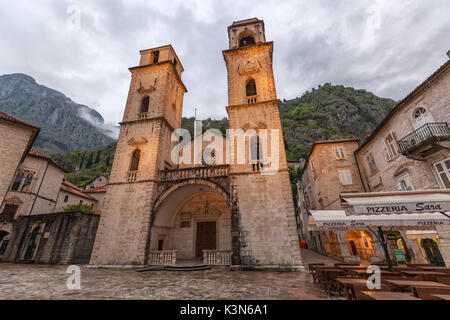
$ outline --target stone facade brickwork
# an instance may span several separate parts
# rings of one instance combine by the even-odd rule
[[[76,212],[72,213],[65,212],[59,213],[45,214],[19,217],[15,224],[11,234],[10,244],[7,249],[3,258],[3,262],[25,262],[30,260],[35,263],[48,264],[69,264],[88,263],[90,257],[99,221],[99,215]],[[32,253],[29,248],[35,240],[35,248]],[[33,237],[33,230],[38,230],[37,237]]]
[[[148,263],[149,255],[153,250],[176,250],[178,259],[198,258],[199,250],[231,250],[233,264],[279,267],[297,269],[302,268],[298,239],[296,232],[294,210],[279,116],[279,101],[276,96],[272,65],[273,43],[265,41],[263,21],[256,19],[250,19],[234,23],[229,29],[230,49],[223,52],[228,70],[229,104],[228,109],[230,128],[247,130],[265,128],[278,130],[278,135],[269,137],[269,143],[279,143],[279,153],[271,152],[273,169],[269,176],[253,170],[254,164],[203,163],[178,165],[171,160],[171,152],[177,141],[171,141],[172,132],[181,126],[183,94],[187,91],[181,80],[182,66],[171,45],[141,51],[140,66],[130,68],[132,78],[120,133],[97,236],[90,263],[96,265],[143,265]],[[216,243],[207,243],[207,248],[197,241],[196,227],[202,222],[215,222],[215,232],[211,231],[210,236],[216,235]],[[246,82],[251,79],[255,82],[253,87],[258,93],[251,97],[247,95]],[[225,160],[236,157],[236,150],[228,150],[221,145]],[[192,142],[184,147],[191,149],[191,158],[199,158]],[[190,227],[181,227],[182,221],[190,213]],[[200,148],[202,155],[210,143],[201,140]]]

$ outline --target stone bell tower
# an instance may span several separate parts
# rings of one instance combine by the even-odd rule
[[[181,126],[183,95],[187,91],[181,79],[183,68],[171,45],[140,51],[140,62],[138,66],[130,68],[131,81],[119,137],[102,214],[90,263],[97,265],[144,265],[147,254],[150,228],[150,218],[152,201],[157,187],[159,170],[171,169],[173,165],[170,159],[170,154],[173,144],[170,140],[172,131]]]
[[[233,259],[239,252],[240,264],[292,269],[302,269],[302,265],[296,226],[294,209],[279,115],[280,102],[277,97],[272,66],[273,42],[266,42],[263,21],[255,18],[235,22],[228,27],[229,49],[222,52],[226,63],[228,79],[228,103],[229,129],[240,129],[245,133],[246,145],[245,150],[247,162],[243,164],[237,160],[239,153],[234,144],[231,150],[231,177],[238,208],[238,223],[232,226],[233,248]],[[256,132],[257,156],[252,156],[252,135],[248,132]],[[264,132],[269,136],[266,146],[259,140]],[[266,154],[273,158],[267,162],[261,154]],[[272,131],[279,135],[273,135]]]

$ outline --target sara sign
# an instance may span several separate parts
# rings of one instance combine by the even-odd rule
[[[356,214],[374,214],[378,213],[382,214],[391,213],[414,213],[439,212],[441,211],[446,212],[450,211],[450,202],[445,201],[433,202],[410,202],[389,204],[374,204],[356,205],[353,207]]]
[[[321,221],[316,219],[316,225],[320,227],[357,227],[380,226],[446,226],[450,225],[450,219],[442,218],[444,219],[409,219],[387,220],[377,220],[379,219],[372,220],[366,219],[368,220],[325,220]]]

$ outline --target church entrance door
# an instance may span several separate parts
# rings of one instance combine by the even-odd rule
[[[216,250],[216,222],[198,222],[197,225],[196,248],[196,257],[203,257],[203,253],[202,250]]]

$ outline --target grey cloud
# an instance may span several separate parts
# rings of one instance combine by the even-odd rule
[[[447,59],[445,54],[449,47],[450,22],[448,18],[450,6],[447,0],[423,1],[418,0],[400,1],[252,1],[239,2],[219,1],[111,1],[107,0],[89,1],[74,0],[68,1],[48,0],[37,3],[32,1],[17,1],[4,3],[0,12],[0,29],[2,33],[0,40],[0,73],[22,72],[33,76],[38,82],[61,91],[77,102],[93,107],[103,115],[106,121],[116,123],[121,120],[130,80],[128,68],[139,63],[139,49],[172,43],[185,69],[183,80],[189,90],[184,99],[184,114],[191,117],[196,106],[200,118],[221,118],[226,116],[227,93],[226,70],[221,51],[227,47],[226,27],[234,21],[255,16],[266,21],[266,39],[275,41],[274,68],[279,98],[293,98],[318,85],[327,82],[367,89],[381,96],[400,100]],[[81,8],[81,30],[70,30],[66,27],[67,7],[73,3]],[[377,5],[380,10],[381,29],[370,31],[366,25],[368,16],[367,7]]]

